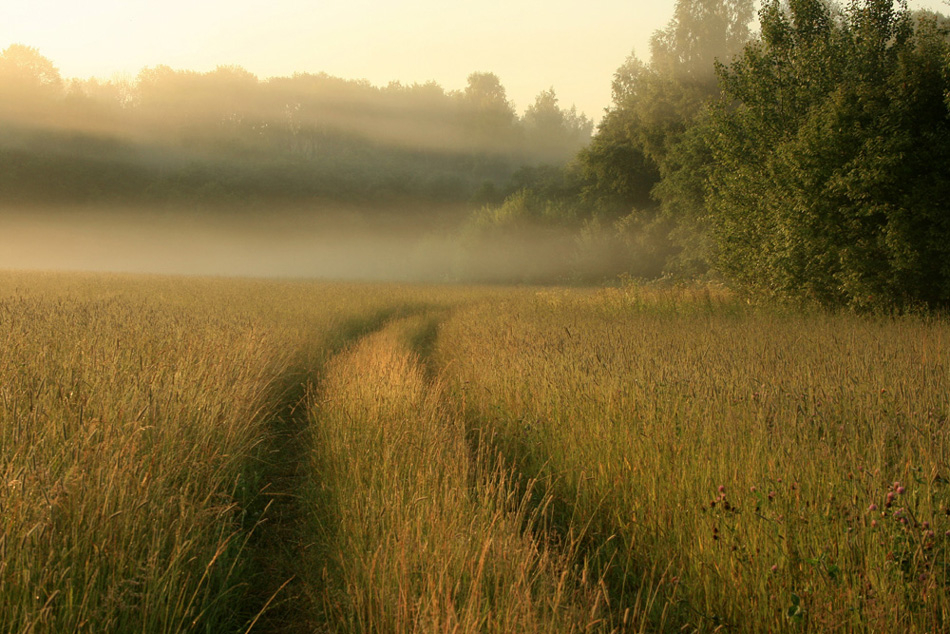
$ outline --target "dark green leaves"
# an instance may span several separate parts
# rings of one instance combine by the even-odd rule
[[[708,203],[715,229],[723,272],[754,293],[857,308],[902,309],[919,305],[935,306],[949,303],[947,259],[950,255],[950,207],[950,118],[946,107],[947,77],[943,71],[947,41],[923,20],[915,31],[906,8],[883,0],[856,1],[844,12],[816,0],[795,0],[785,7],[772,1],[761,10],[762,35],[733,65],[720,68],[724,99],[709,121],[714,164]]]

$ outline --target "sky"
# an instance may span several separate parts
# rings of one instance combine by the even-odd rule
[[[43,0],[0,0],[0,50],[15,42],[35,47],[54,63],[65,78],[110,78],[116,75],[134,78],[142,68],[164,64],[177,69],[209,71],[220,65],[239,65],[262,78],[291,75],[295,72],[325,73],[349,79],[366,79],[377,85],[435,81],[448,91],[464,88],[468,74],[476,71],[497,73],[519,113],[532,104],[538,92],[554,87],[562,108],[573,105],[597,122],[610,102],[611,76],[631,52],[647,58],[651,33],[664,27],[672,16],[674,0],[481,0],[477,2],[436,0]],[[910,8],[931,8],[950,13],[946,0],[911,0]]]

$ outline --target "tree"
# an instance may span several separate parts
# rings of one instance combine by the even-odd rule
[[[635,128],[636,140],[650,159],[658,165],[662,164],[669,149],[691,124],[704,105],[720,95],[715,69],[717,62],[726,62],[739,52],[750,37],[749,26],[753,14],[751,0],[677,0],[673,17],[665,29],[655,32],[651,39],[651,61],[645,65],[632,56],[615,74],[613,89],[615,109],[626,111]]]
[[[464,117],[468,124],[472,140],[487,147],[494,147],[512,146],[517,118],[513,105],[507,98],[505,89],[500,80],[494,73],[476,72],[469,75],[467,85],[462,94],[462,100]]]
[[[576,112],[576,108],[572,106],[570,110],[563,110],[559,108],[556,94],[553,88],[543,91],[536,97],[535,103],[528,107],[523,118],[527,146],[530,152],[544,161],[552,163],[562,163],[574,155],[589,142],[593,126],[592,122],[585,116]]]
[[[582,195],[585,202],[593,208],[596,213],[614,217],[618,217],[637,209],[649,208],[652,204],[651,191],[659,179],[659,172],[656,165],[638,144],[631,142],[632,133],[626,124],[623,113],[608,112],[589,146],[580,152],[577,160],[583,180]]]
[[[668,237],[678,246],[667,253],[689,252],[690,265],[676,268],[692,273],[705,271],[708,246],[700,234],[704,233],[705,182],[712,158],[700,126],[706,104],[720,97],[715,68],[717,60],[728,61],[749,40],[749,25],[752,15],[752,0],[677,0],[673,17],[665,29],[656,32],[651,39],[651,62],[645,63],[632,54],[614,75],[612,87],[613,104],[607,112],[590,147],[578,156],[582,171],[587,176],[585,195],[615,217],[633,212],[640,217],[635,224],[671,232]]]
[[[49,112],[55,100],[63,95],[63,83],[59,72],[50,60],[41,55],[37,49],[20,44],[12,44],[0,54],[0,112],[32,120],[40,119]]]
[[[0,78],[5,86],[15,86],[24,90],[46,90],[55,91],[61,89],[62,81],[59,72],[50,60],[40,54],[37,49],[20,44],[12,44],[0,54]]]
[[[696,85],[708,94],[717,92],[716,61],[727,61],[746,44],[750,36],[749,25],[753,17],[752,3],[747,0],[679,0],[675,6],[673,18],[665,29],[657,32],[651,37],[651,65],[657,74],[673,80],[682,85]]]
[[[950,122],[945,96],[949,88],[945,66],[947,42],[927,20],[915,30],[906,6],[886,0],[857,0],[842,13],[818,0],[794,0],[786,7],[772,0],[761,9],[762,36],[734,64],[720,69],[725,99],[710,120],[714,162],[709,200],[722,270],[750,292],[774,296],[802,298],[825,305],[847,305],[857,308],[947,304],[950,298]]]

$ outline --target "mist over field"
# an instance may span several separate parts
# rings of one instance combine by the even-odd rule
[[[165,211],[71,209],[7,212],[0,217],[0,268],[16,270],[100,271],[196,275],[268,277],[382,281],[440,282],[541,281],[563,279],[571,272],[567,258],[573,247],[572,235],[565,231],[529,232],[519,238],[493,241],[467,239],[450,226],[436,226],[424,216],[407,221],[408,214],[388,215],[323,210],[318,214],[295,211],[273,212],[262,216],[237,214],[233,216]]]
[[[436,83],[379,86],[319,73],[261,79],[239,67],[224,67],[205,73],[158,67],[143,69],[134,80],[63,80],[53,62],[26,45],[12,45],[0,54],[0,172],[0,267],[373,280],[544,282],[565,281],[573,272],[567,262],[574,230],[527,216],[517,218],[517,232],[475,226],[475,211],[503,201],[508,194],[530,184],[533,169],[555,172],[589,141],[593,125],[586,115],[560,106],[554,88],[541,91],[535,103],[518,115],[498,77],[488,72],[471,73],[465,90],[447,91]]]
[[[369,234],[352,220],[310,219],[299,217],[292,220],[277,217],[236,219],[222,216],[198,216],[177,212],[156,213],[98,212],[83,210],[68,210],[55,212],[7,215],[2,220],[0,266],[8,268],[109,271],[215,275],[362,278],[401,277],[408,274],[406,236]]]

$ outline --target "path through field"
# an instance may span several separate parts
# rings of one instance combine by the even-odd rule
[[[256,593],[267,609],[254,625],[254,631],[424,631],[493,632],[573,631],[597,624],[601,590],[575,578],[570,546],[555,548],[544,535],[534,496],[490,455],[470,442],[460,407],[450,401],[428,358],[444,309],[396,318],[369,320],[326,364],[315,381],[311,375],[285,393],[284,413],[277,418],[267,471],[273,486],[265,487],[269,518],[251,541],[265,582]],[[301,383],[311,383],[310,399],[301,400]]]

